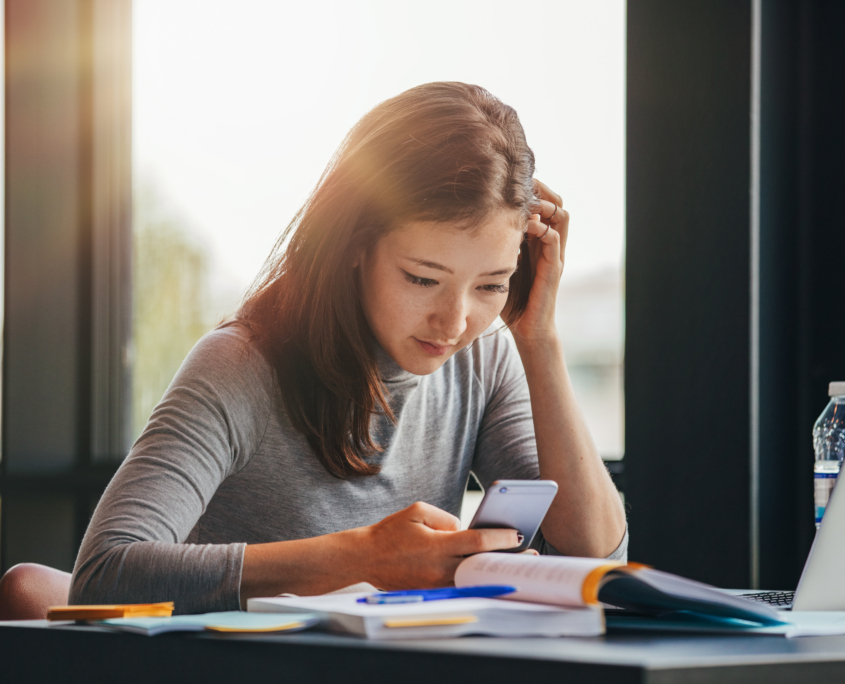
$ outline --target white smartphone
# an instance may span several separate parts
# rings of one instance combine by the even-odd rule
[[[542,522],[557,492],[558,487],[556,482],[548,480],[497,480],[489,487],[468,529],[501,528],[514,529],[524,536],[519,546],[501,551],[511,553],[517,553],[528,549]]]

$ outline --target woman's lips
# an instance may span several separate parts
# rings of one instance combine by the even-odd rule
[[[444,346],[421,340],[414,338],[423,351],[432,356],[441,356],[447,353],[447,352],[453,345]]]

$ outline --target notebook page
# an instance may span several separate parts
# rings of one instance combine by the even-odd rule
[[[604,567],[615,567],[623,564],[600,559],[569,557],[534,556],[521,554],[481,553],[465,559],[458,567],[455,577],[455,583],[457,587],[490,584],[516,585],[518,591],[502,598],[568,606],[584,606],[583,587],[590,573]]]

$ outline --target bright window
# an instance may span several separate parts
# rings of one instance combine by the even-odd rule
[[[560,194],[572,217],[558,320],[575,389],[602,456],[618,459],[623,453],[623,287],[625,155],[625,4],[622,0],[475,1],[437,0],[421,3],[390,0],[302,3],[250,0],[145,0],[134,3],[134,320],[133,427],[137,435],[187,352],[199,337],[232,312],[280,233],[309,193],[345,132],[373,105],[412,86],[436,80],[457,80],[480,84],[517,109],[537,159],[537,175]]]

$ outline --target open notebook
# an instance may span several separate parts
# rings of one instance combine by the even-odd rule
[[[605,626],[602,602],[656,616],[680,612],[703,615],[746,626],[780,625],[784,622],[779,614],[767,606],[725,594],[712,587],[643,566],[596,559],[567,557],[542,557],[514,554],[486,553],[469,557],[460,564],[455,577],[456,586],[515,585],[519,591],[502,597],[489,599],[468,598],[385,605],[363,604],[356,600],[365,594],[261,598],[248,600],[248,610],[252,612],[314,612],[323,616],[322,624],[334,631],[382,639],[421,638],[475,634],[506,636],[582,636],[602,634]]]
[[[518,587],[518,591],[505,597],[504,600],[527,601],[566,606],[583,606],[599,602],[649,615],[661,615],[682,611],[717,617],[742,620],[762,625],[780,624],[786,621],[784,616],[768,606],[727,594],[714,587],[635,563],[610,562],[604,559],[487,553],[470,556],[459,565],[454,579],[457,587],[481,584],[508,584]]]

